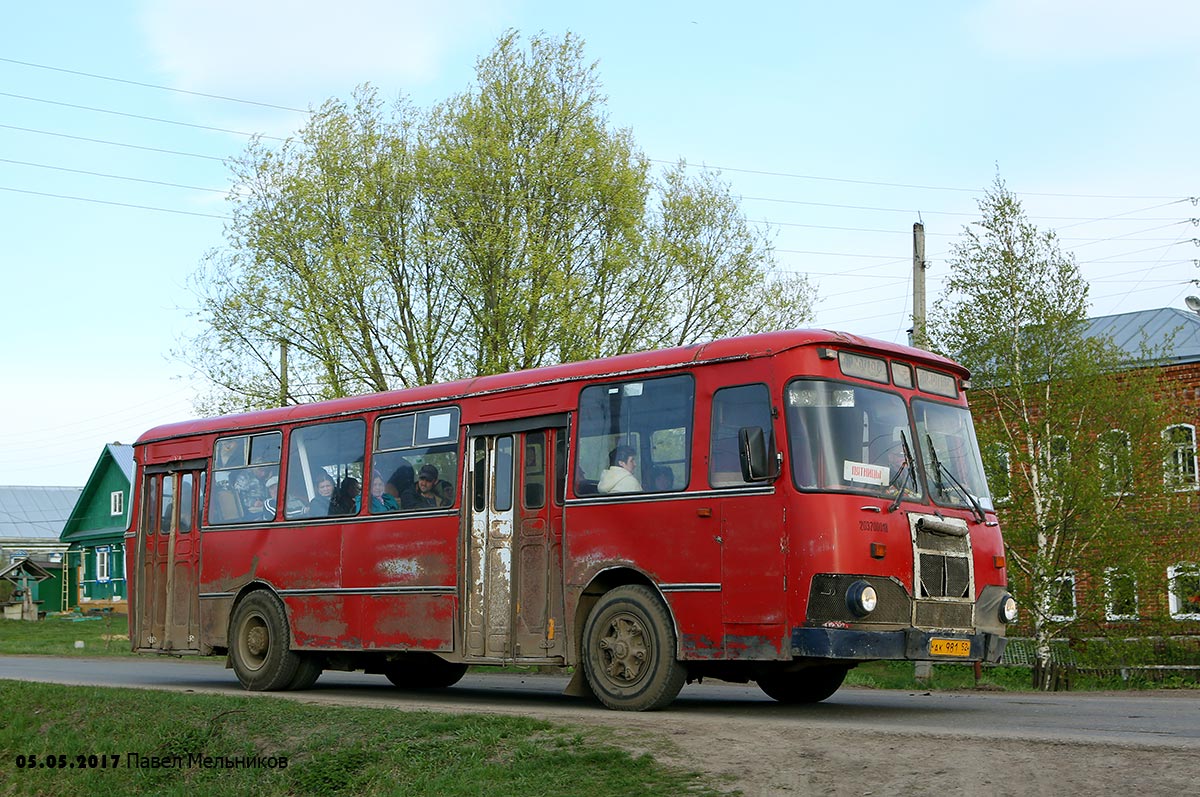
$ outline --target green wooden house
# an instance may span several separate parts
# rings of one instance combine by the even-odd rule
[[[125,532],[129,522],[129,505],[134,468],[133,450],[131,446],[114,443],[105,446],[62,531],[60,540],[69,545],[64,563],[66,600],[63,609],[106,609],[127,612],[128,592],[126,586]]]

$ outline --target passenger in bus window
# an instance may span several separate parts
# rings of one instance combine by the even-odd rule
[[[634,473],[636,466],[636,454],[632,447],[622,445],[615,448],[610,453],[610,466],[601,475],[597,488],[600,493],[623,493],[640,492],[643,488]]]
[[[216,469],[226,469],[238,467],[244,465],[245,461],[241,438],[227,438],[220,441],[217,446],[216,457]]]
[[[385,491],[385,482],[379,474],[374,474],[370,483],[369,511],[373,514],[397,511],[399,506],[395,499]]]
[[[349,515],[357,513],[361,499],[361,487],[359,482],[356,478],[347,476],[342,481],[336,492],[332,502],[331,515]]]
[[[246,520],[255,520],[267,518],[268,507],[266,503],[268,496],[267,482],[271,476],[277,477],[278,469],[261,465],[240,470],[234,479],[233,486],[239,497]]]
[[[439,473],[436,467],[430,464],[422,465],[418,473],[418,478],[414,489],[401,496],[401,507],[405,509],[415,509],[436,508],[448,506],[450,501],[440,493],[438,477]]]
[[[385,485],[385,491],[399,502],[405,494],[414,490],[415,486],[415,475],[413,467],[405,460],[401,460],[401,462],[395,469]]]
[[[671,469],[665,466],[658,465],[653,467],[650,471],[649,480],[650,490],[660,492],[674,490],[674,478]]]
[[[317,493],[309,504],[308,517],[324,517],[334,514],[333,500],[335,489],[333,478],[324,470],[317,471],[315,487]]]

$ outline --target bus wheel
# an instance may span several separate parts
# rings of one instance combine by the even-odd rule
[[[384,670],[384,674],[392,684],[401,689],[437,689],[452,686],[464,676],[468,668],[468,664],[448,662],[435,655],[426,653],[418,653],[405,656],[396,661],[389,662]]]
[[[295,678],[302,659],[299,654],[289,649],[290,637],[285,609],[274,596],[264,591],[255,591],[243,598],[234,611],[231,627],[231,656],[234,671],[244,688],[251,691],[270,691],[288,688]]]
[[[312,655],[299,654],[301,657],[294,676],[285,689],[292,691],[297,691],[309,689],[316,683],[323,671],[318,658]]]
[[[684,665],[675,658],[676,640],[668,610],[654,592],[642,585],[626,585],[612,590],[603,596],[591,610],[583,631],[583,665],[588,683],[601,702],[610,709],[638,711],[659,709],[673,701],[685,683],[687,671]]]
[[[804,669],[799,671],[774,673],[760,677],[756,680],[761,689],[774,700],[787,704],[817,703],[824,700],[834,694],[842,684],[848,670],[847,666],[831,665]]]

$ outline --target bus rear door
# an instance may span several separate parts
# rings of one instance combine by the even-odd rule
[[[137,535],[138,565],[137,648],[167,652],[199,652],[199,611],[198,578],[200,543],[199,525],[204,469],[197,467],[146,473],[143,489],[143,507]]]

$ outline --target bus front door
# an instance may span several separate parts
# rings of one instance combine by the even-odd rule
[[[199,531],[199,512],[204,474],[201,469],[147,474],[143,490],[144,507],[138,529],[138,568],[137,649],[167,652],[199,652],[199,619],[198,576],[200,538]]]
[[[515,435],[470,436],[470,499],[466,566],[464,570],[466,603],[465,610],[465,654],[472,658],[495,659],[511,659],[513,655],[510,643],[512,624],[512,556],[514,517],[513,496],[515,484],[514,449]]]
[[[552,478],[556,435],[565,436],[565,430],[551,429],[469,437],[471,471],[466,546],[464,644],[466,657],[480,660],[551,659],[564,655],[563,637],[555,626],[562,623],[561,552],[561,501],[555,501]]]

